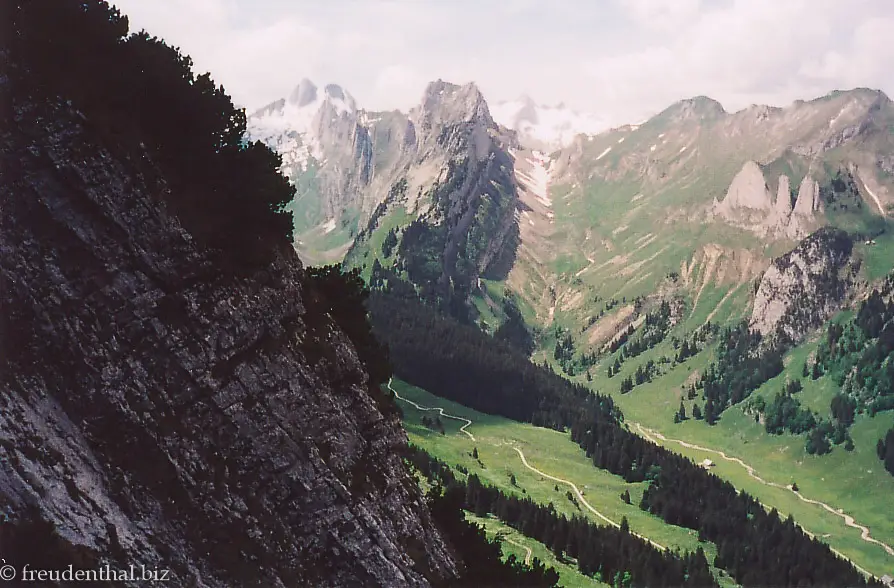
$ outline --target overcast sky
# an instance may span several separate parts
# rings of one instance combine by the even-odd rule
[[[427,82],[439,78],[458,83],[476,81],[489,101],[511,99],[525,93],[544,105],[563,102],[579,110],[595,112],[615,124],[635,122],[683,98],[707,94],[733,111],[753,103],[780,105],[842,89],[864,86],[881,89],[894,97],[894,0],[117,0],[112,0],[130,19],[132,31],[144,28],[192,56],[198,70],[210,72],[238,102],[250,110],[283,96],[304,76],[318,84],[339,83],[367,109],[409,108],[418,101]]]

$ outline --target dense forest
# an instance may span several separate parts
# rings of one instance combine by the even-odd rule
[[[716,361],[710,365],[697,384],[697,388],[702,389],[705,401],[704,420],[709,424],[714,424],[725,409],[742,401],[765,382],[781,373],[783,368],[782,360],[784,349],[774,342],[766,342],[759,332],[750,329],[747,322],[744,321],[734,326],[725,328],[721,333]]]
[[[510,345],[486,335],[473,325],[461,324],[412,298],[401,298],[373,291],[368,304],[376,337],[389,348],[396,374],[403,379],[438,395],[490,414],[500,414],[516,420],[556,429],[560,429],[583,413],[593,421],[616,424],[620,414],[610,397],[592,393],[583,386],[573,384],[549,370],[531,363],[526,356]]]
[[[505,316],[504,320],[494,333],[494,338],[513,346],[522,353],[529,356],[535,348],[535,340],[527,326],[519,308],[514,295],[507,289],[504,293],[503,311]]]
[[[484,586],[499,588],[556,588],[559,576],[553,568],[547,568],[535,557],[530,566],[518,561],[514,555],[510,555],[502,562],[502,550],[499,541],[487,539],[484,529],[466,520],[462,509],[463,499],[461,492],[458,488],[443,492],[441,488],[433,488],[428,494],[426,498],[434,520],[442,532],[454,547],[456,553],[465,566],[462,577],[445,585],[450,588],[478,588]]]
[[[159,197],[198,241],[217,253],[217,266],[238,270],[257,268],[271,260],[275,251],[288,251],[292,230],[291,216],[285,209],[296,191],[279,172],[281,157],[260,142],[245,142],[246,118],[244,111],[235,107],[223,87],[215,85],[209,74],[194,75],[190,58],[145,32],[128,34],[128,18],[101,0],[50,2],[19,2],[11,12],[12,46],[12,72],[19,88],[25,88],[37,110],[65,101],[83,114],[85,126],[123,154],[143,150],[160,170],[167,187],[158,191]]]
[[[372,292],[369,303],[375,336],[388,345],[395,374],[410,383],[480,411],[571,432],[571,439],[585,449],[593,464],[631,482],[648,481],[649,487],[640,506],[670,523],[690,528],[719,546],[718,564],[744,586],[791,585],[866,585],[864,577],[821,542],[808,536],[790,521],[782,521],[775,512],[768,513],[754,499],[686,459],[637,436],[622,426],[623,417],[608,397],[595,394],[552,373],[546,366],[533,365],[524,355],[471,327],[439,314],[409,296],[400,295],[409,291],[395,282],[384,291]]]
[[[815,379],[825,375],[831,377],[840,387],[841,392],[832,399],[830,408],[837,427],[834,433],[837,438],[842,437],[837,428],[847,429],[853,422],[855,413],[866,412],[871,416],[883,411],[894,410],[894,298],[894,276],[889,276],[880,288],[875,288],[860,305],[855,316],[844,321],[830,323],[818,348],[812,368],[805,364],[804,373]],[[894,449],[882,452],[885,440],[879,440],[880,457],[894,476]]]
[[[859,410],[867,410],[871,415],[880,411],[894,409],[894,362],[891,358],[894,353],[894,301],[892,295],[894,288],[894,277],[889,277],[880,289],[875,289],[861,304],[856,315],[845,323],[833,322],[829,324],[825,337],[818,349],[811,374],[815,379],[826,373],[841,387],[843,394],[854,399]]]
[[[621,528],[597,525],[585,517],[576,516],[571,519],[557,513],[553,505],[541,505],[529,498],[506,494],[494,487],[483,484],[475,474],[468,475],[464,481],[458,480],[447,464],[429,455],[419,448],[412,446],[407,459],[436,487],[441,487],[461,498],[463,508],[480,516],[492,515],[525,535],[543,543],[559,558],[574,558],[581,573],[619,588],[632,586],[703,587],[716,586],[703,551],[699,548],[696,552],[683,554],[659,550],[646,541],[632,534],[624,523]]]

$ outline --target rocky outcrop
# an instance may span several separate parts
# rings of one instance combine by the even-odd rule
[[[816,214],[821,211],[821,202],[818,182],[809,177],[805,177],[801,182],[795,204],[786,227],[785,234],[791,239],[800,239],[807,235],[816,224]]]
[[[684,122],[713,120],[724,116],[726,113],[722,105],[714,99],[704,96],[699,96],[682,100],[672,105],[664,111],[656,116],[656,118],[663,118],[676,123]]]
[[[793,208],[791,197],[790,178],[786,175],[780,175],[778,179],[778,185],[776,198],[774,208],[776,215],[780,218],[788,218],[792,212]]]
[[[774,201],[762,171],[757,163],[748,161],[733,180],[724,199],[719,202],[715,200],[712,207],[713,214],[720,217],[729,223],[752,231],[761,236],[774,237],[786,237],[797,240],[805,237],[811,230],[816,228],[816,214],[821,208],[818,183],[810,177],[805,177],[800,184],[798,195],[793,205],[791,198],[791,179],[785,174],[778,176],[778,187]]]
[[[63,103],[54,106],[17,102],[0,115],[0,202],[0,306],[0,544],[6,562],[97,568],[102,561],[119,570],[131,565],[170,570],[171,586],[421,586],[455,576],[456,566],[399,454],[407,441],[395,416],[384,416],[366,390],[367,377],[349,340],[327,316],[312,316],[305,303],[301,268],[291,251],[283,251],[275,263],[249,278],[223,278],[156,197],[169,189],[145,153],[109,146],[92,134],[90,121]]]
[[[818,327],[845,303],[853,288],[857,267],[851,260],[852,241],[844,231],[827,227],[819,230],[804,240],[792,251],[774,260],[762,277],[756,294],[750,323],[752,328],[766,335],[776,335],[790,342],[799,342],[810,329]]]
[[[820,209],[820,205],[819,184],[811,178],[807,177],[801,182],[793,212],[804,217],[809,217]]]
[[[716,209],[719,213],[727,218],[734,218],[740,209],[764,211],[771,209],[773,201],[772,196],[762,172],[757,163],[753,161],[747,161],[739,172],[734,178],[728,190],[725,198],[717,205]]]

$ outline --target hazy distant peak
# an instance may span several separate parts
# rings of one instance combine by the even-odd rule
[[[700,120],[713,118],[727,114],[721,103],[707,96],[698,96],[682,100],[674,104],[663,113],[677,120],[688,120],[693,119]]]
[[[317,100],[317,87],[313,82],[306,78],[303,78],[293,90],[288,99],[289,103],[297,105],[299,108],[307,105]]]
[[[522,95],[518,99],[496,103],[490,108],[495,121],[504,126],[517,132],[520,141],[530,147],[540,149],[553,150],[569,145],[578,134],[592,135],[607,129],[608,125],[604,119],[589,113],[581,113],[569,108],[562,103],[552,106],[539,105],[527,95]]]

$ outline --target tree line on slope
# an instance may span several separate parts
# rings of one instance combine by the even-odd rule
[[[610,526],[599,526],[583,516],[575,516],[569,520],[565,515],[557,513],[553,505],[541,505],[526,497],[505,494],[499,489],[482,483],[476,474],[467,475],[465,480],[457,479],[448,465],[411,444],[408,459],[435,487],[446,488],[445,493],[453,493],[462,500],[462,507],[480,516],[493,515],[521,533],[546,545],[559,559],[574,558],[581,573],[619,588],[632,586],[703,587],[717,586],[701,547],[695,552],[680,553],[658,549],[646,541],[630,533],[625,520],[621,529]]]
[[[826,336],[818,348],[814,364],[810,372],[814,380],[827,373],[840,387],[843,394],[854,399],[860,412],[867,411],[872,414],[885,410],[894,409],[894,347],[894,301],[892,295],[894,288],[894,277],[889,277],[880,289],[876,289],[861,303],[856,316],[842,324],[837,322],[830,323],[826,331]]]
[[[671,340],[676,352],[670,356],[662,355],[637,366],[633,373],[621,379],[619,391],[623,394],[629,393],[636,387],[661,376],[666,370],[686,361],[700,352],[719,331],[719,327],[709,321],[690,334],[679,338],[675,336]],[[607,370],[607,375],[611,378],[619,374],[625,361],[639,355],[661,343],[666,337],[671,326],[670,304],[664,301],[659,309],[647,314],[644,332],[636,339],[629,338],[634,332],[633,325],[615,342],[610,347],[610,351],[619,350],[614,362]]]
[[[795,333],[804,333],[821,325],[824,320],[816,307],[817,302],[810,296],[794,297],[789,307],[780,318],[774,331],[766,336],[751,328],[746,320],[723,330],[716,360],[710,365],[697,384],[705,398],[704,421],[710,425],[714,424],[725,409],[741,402],[764,383],[783,372],[783,355],[796,344]],[[816,290],[815,297],[821,300],[843,300],[848,288],[848,280],[842,272],[851,253],[853,244],[851,237],[844,231],[831,227],[823,227],[804,240],[793,252],[811,258],[815,250],[825,251],[828,255],[827,263],[820,264],[822,273],[811,278]],[[774,259],[774,267],[785,272],[794,262],[793,254]],[[854,265],[849,270],[851,278],[856,270]]]
[[[383,390],[382,386],[393,375],[387,348],[380,344],[373,334],[366,306],[370,291],[357,268],[343,273],[341,265],[336,265],[307,268],[303,280],[306,310],[305,317],[309,330],[302,339],[302,348],[310,360],[318,364],[322,358],[332,354],[332,347],[328,339],[329,332],[326,326],[326,316],[330,317],[351,341],[368,376],[367,389],[383,414],[399,414],[400,410],[391,394]],[[326,365],[338,366],[338,359],[329,356]],[[337,378],[340,371],[334,370],[331,377]]]
[[[561,430],[570,430],[572,439],[584,448],[596,467],[603,468],[631,482],[650,482],[640,507],[661,517],[667,522],[696,530],[706,539],[716,543],[721,555],[718,561],[741,584],[748,586],[785,585],[866,585],[865,579],[847,562],[837,557],[826,545],[807,536],[799,527],[782,521],[775,512],[767,513],[754,499],[689,461],[630,432],[621,425],[622,416],[609,397],[595,394],[560,377],[472,327],[466,327],[412,299],[374,291],[369,304],[375,335],[388,345],[396,375],[431,392],[483,412]]]
[[[800,400],[795,395],[804,389],[800,380],[794,379],[786,382],[782,389],[777,392],[769,403],[761,396],[750,398],[745,407],[745,413],[753,413],[757,422],[763,415],[764,427],[768,434],[779,435],[787,431],[794,435],[806,434],[806,443],[805,448],[808,454],[824,455],[830,452],[833,445],[844,445],[844,450],[851,451],[855,448],[848,428],[853,422],[856,403],[841,394],[836,394],[831,403],[832,420],[826,419],[811,410],[802,408]]]
[[[491,414],[500,414],[516,420],[556,429],[560,429],[582,411],[596,421],[616,422],[620,414],[610,397],[592,393],[583,386],[572,384],[550,371],[528,361],[527,357],[508,344],[483,334],[474,326],[459,323],[412,298],[401,298],[373,291],[368,304],[376,337],[388,347],[397,374],[402,378],[435,394]]]
[[[559,576],[553,567],[548,568],[536,558],[528,565],[518,561],[514,554],[510,554],[506,560],[502,560],[502,549],[499,541],[487,539],[485,530],[480,526],[464,519],[462,492],[456,488],[446,491],[439,487],[433,487],[425,496],[433,519],[441,532],[446,536],[464,567],[458,579],[446,582],[446,588],[476,588],[481,586],[513,588],[557,588]]]
[[[894,410],[894,276],[889,276],[879,288],[875,288],[866,299],[862,301],[855,316],[843,322],[833,322],[828,325],[825,336],[818,347],[812,367],[804,366],[804,374],[815,380],[826,374],[840,387],[840,392],[832,399],[830,409],[842,426],[847,427],[853,423],[855,414],[867,413],[871,416],[883,411]],[[884,457],[880,455],[889,471],[894,472]]]
[[[705,402],[704,411],[704,421],[710,425],[714,425],[724,410],[744,400],[765,382],[781,373],[783,369],[782,361],[784,350],[782,346],[774,341],[766,341],[760,333],[751,329],[745,320],[737,324],[723,329],[720,336],[717,358],[707,369],[696,384],[696,388],[702,391]]]
[[[316,340],[316,333],[326,332],[326,316],[330,317],[351,341],[368,376],[368,389],[383,414],[400,414],[392,394],[383,391],[382,386],[391,377],[392,371],[387,349],[380,344],[373,334],[366,306],[371,291],[360,276],[359,269],[343,272],[341,265],[308,268],[304,277],[306,313],[309,329],[301,346],[311,360],[326,365],[337,363],[337,358],[325,356],[332,349],[326,340]],[[499,543],[487,540],[483,529],[464,520],[461,503],[456,495],[435,490],[427,495],[427,504],[434,520],[465,566],[459,577],[446,583],[444,587],[457,588],[484,586],[507,587],[553,588],[557,587],[558,573],[537,561],[529,566],[511,556],[504,562]],[[443,434],[444,428],[439,417],[426,421],[427,417],[423,417],[423,423]],[[325,357],[329,360],[320,362]]]
[[[216,86],[209,74],[194,75],[192,59],[144,31],[129,35],[128,19],[104,0],[57,1],[13,3],[11,14],[13,75],[35,104],[47,104],[63,100],[83,114],[85,125],[123,158],[131,161],[133,153],[148,155],[150,163],[158,166],[166,184],[157,194],[199,242],[222,254],[217,261],[235,270],[255,268],[270,261],[275,251],[287,252],[292,232],[291,215],[284,210],[296,191],[279,172],[281,157],[260,142],[245,142],[246,118],[244,110],[236,108],[222,86]]]

